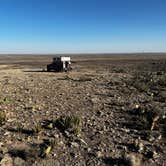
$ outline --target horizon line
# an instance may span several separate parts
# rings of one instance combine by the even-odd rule
[[[30,53],[0,53],[0,55],[58,55],[56,54],[61,55],[67,54],[69,55],[73,54],[74,55],[84,55],[89,54],[93,55],[102,54],[109,54],[107,55],[112,54],[166,54],[166,51],[162,52],[164,51],[159,52],[161,51],[157,52],[149,52],[144,51],[140,52],[72,52],[56,53],[57,52],[53,53],[32,53],[34,52]]]

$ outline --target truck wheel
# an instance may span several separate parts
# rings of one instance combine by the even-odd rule
[[[47,71],[50,72],[50,70],[51,69],[47,68]]]

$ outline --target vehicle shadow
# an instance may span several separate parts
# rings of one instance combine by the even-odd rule
[[[51,71],[43,70],[25,70],[22,72],[29,73],[38,73],[36,72],[45,73],[57,73],[55,71]]]

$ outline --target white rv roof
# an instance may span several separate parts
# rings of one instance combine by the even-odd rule
[[[70,61],[72,59],[69,57],[61,57],[61,61]]]

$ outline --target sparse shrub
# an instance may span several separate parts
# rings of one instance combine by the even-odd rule
[[[143,128],[148,128],[149,124],[149,122],[146,116],[142,115],[142,117],[141,115],[139,119],[141,124]]]
[[[0,103],[3,104],[1,103],[6,103],[10,102],[10,99],[7,97],[3,98],[0,98]]]
[[[54,125],[53,123],[49,123],[47,126],[48,129],[53,129]]]
[[[150,138],[151,134],[152,131],[150,130],[143,130],[142,133],[145,137],[146,139],[149,138]]]
[[[142,92],[147,92],[149,88],[149,86],[147,84],[138,82],[135,82],[134,85],[135,88]]]
[[[118,73],[125,73],[127,71],[125,69],[121,68],[113,68],[113,70],[112,68],[113,72]]]
[[[53,147],[57,144],[56,143],[55,139],[50,139],[49,142],[51,143],[49,143],[51,147]]]
[[[5,102],[10,102],[10,99],[6,97],[2,100]]]
[[[67,130],[71,130],[74,134],[78,134],[80,132],[80,128],[81,122],[80,118],[76,116],[64,116],[66,117],[61,117],[57,119],[55,123],[56,123],[56,124],[60,129],[64,131]]]
[[[153,83],[153,81],[151,73],[136,73],[134,77],[130,83],[130,85],[134,86],[135,88],[142,92],[148,92],[151,87]]]
[[[41,124],[38,122],[36,122],[34,128],[33,127],[33,131],[35,134],[39,134],[41,132],[42,128]]]
[[[142,92],[146,92],[153,91],[153,89],[160,89],[160,87],[165,87],[166,85],[166,74],[160,74],[160,75],[155,72],[151,73],[153,72],[139,72],[138,74],[137,72],[130,83],[130,85],[134,86],[137,89]]]
[[[4,125],[6,121],[6,113],[4,112],[0,112],[0,126]]]
[[[42,151],[41,153],[41,157],[47,157],[50,153],[52,149],[53,149],[56,144],[56,141],[53,139],[48,140],[45,144],[45,147]]]
[[[166,74],[163,74],[159,76],[158,79],[158,84],[161,86],[166,86]]]
[[[55,126],[55,121],[53,120],[45,120],[41,122],[41,128],[45,129],[49,129],[50,130],[54,128]]]
[[[158,125],[159,121],[164,114],[164,110],[163,112],[160,108],[156,107],[152,108],[143,108],[139,107],[139,108],[135,110],[135,114],[138,118],[138,120],[137,124],[140,124],[140,126],[144,131],[144,129],[147,130],[152,130]]]
[[[166,102],[166,93],[164,92],[160,92],[158,96],[156,97],[158,97],[158,101],[162,102]]]
[[[20,122],[16,122],[16,129],[18,133],[21,133],[22,132],[24,127],[22,123]]]

